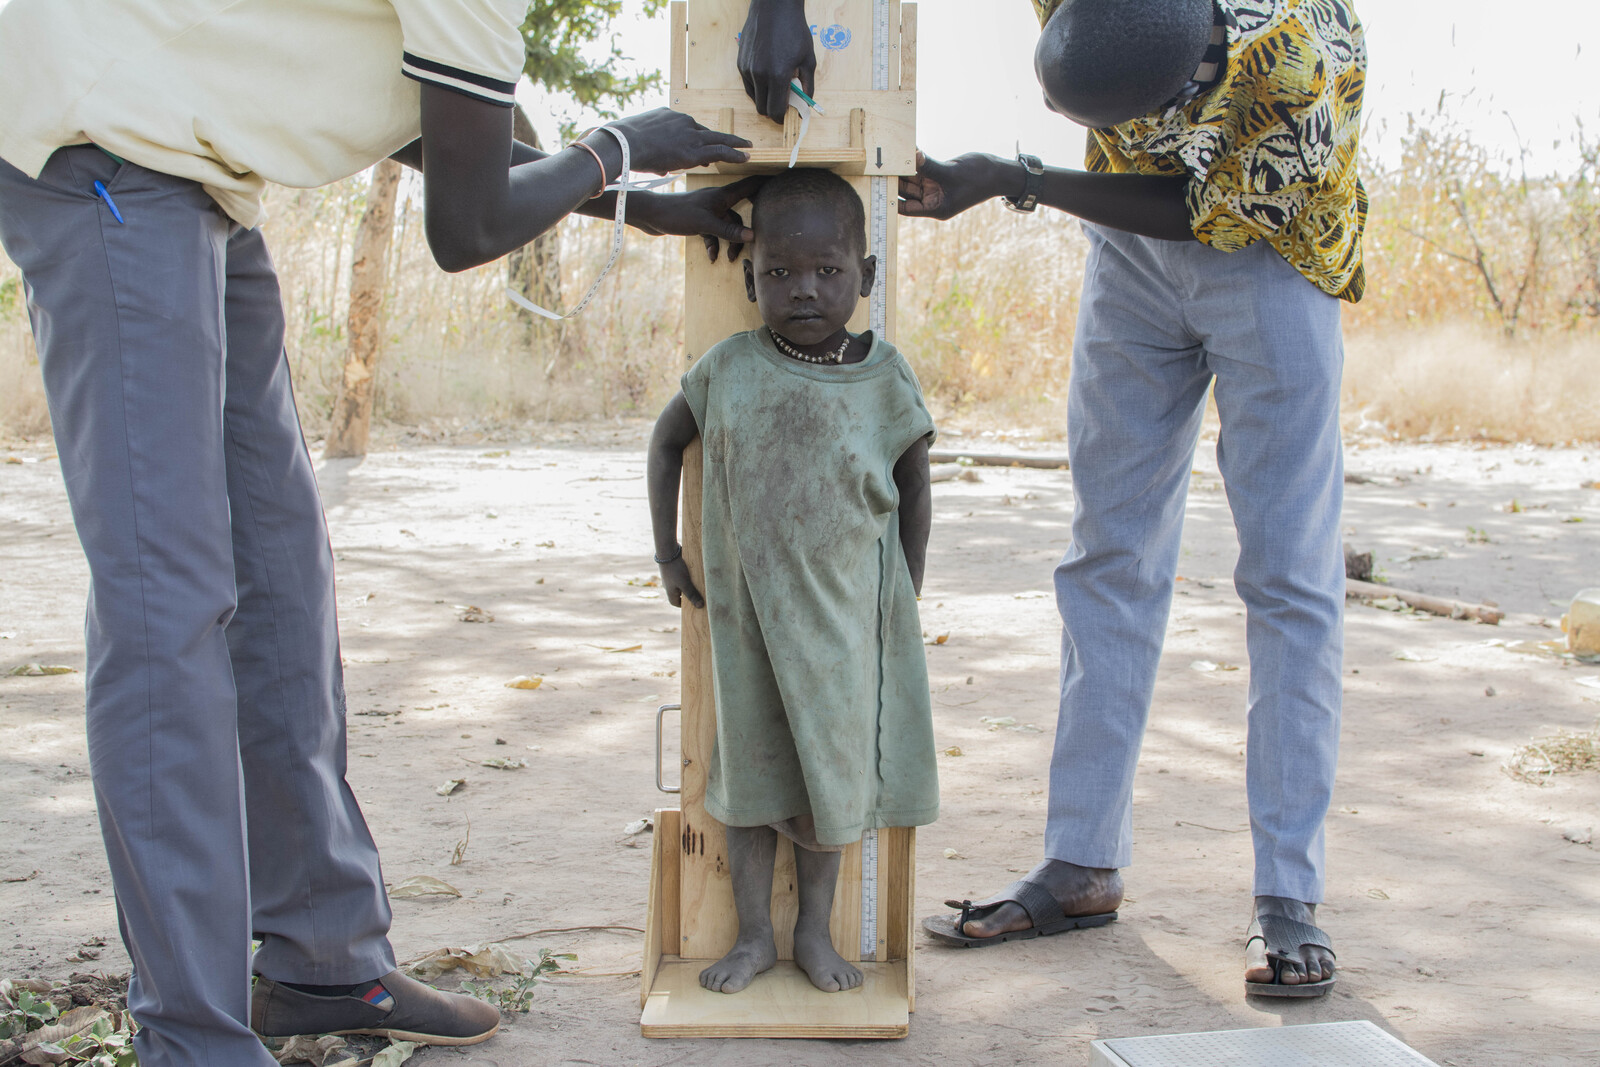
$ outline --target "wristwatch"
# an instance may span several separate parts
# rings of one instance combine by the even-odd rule
[[[1010,209],[1022,213],[1031,213],[1036,210],[1045,168],[1041,159],[1034,155],[1018,152],[1017,159],[1024,168],[1027,174],[1025,186],[1019,197],[1002,197]]]

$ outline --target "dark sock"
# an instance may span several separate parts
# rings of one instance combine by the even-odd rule
[[[288,988],[315,996],[332,997],[355,995],[363,995],[372,988],[380,984],[376,979],[366,982],[350,985],[327,986],[284,982],[278,983]]]

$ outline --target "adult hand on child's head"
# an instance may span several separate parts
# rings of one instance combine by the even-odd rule
[[[634,219],[641,230],[657,235],[701,236],[712,263],[718,260],[722,241],[728,242],[727,262],[736,263],[743,248],[755,236],[735,209],[736,205],[751,198],[769,177],[756,174],[722,186],[711,187],[680,194],[659,194],[650,198],[643,216]]]
[[[709,129],[687,114],[666,108],[658,108],[648,112],[611,121],[607,125],[620,131],[628,140],[633,170],[661,174],[724,162],[742,163],[748,160],[748,155],[740,149],[751,147],[751,142],[743,138]],[[596,133],[597,138],[606,138],[610,135]]]
[[[685,598],[696,608],[704,609],[705,605],[704,598],[695,587],[686,562],[681,555],[675,559],[659,566],[663,588],[671,605],[675,607],[681,607],[681,601]]]
[[[808,95],[813,95],[816,60],[814,43],[802,0],[751,0],[746,21],[740,36],[737,63],[745,88],[759,112],[780,123],[784,121],[789,104],[792,81],[798,80]]]
[[[1004,166],[1004,162],[984,153],[969,153],[948,162],[931,160],[919,151],[917,155],[917,174],[900,179],[900,215],[948,220],[996,195],[996,172]]]

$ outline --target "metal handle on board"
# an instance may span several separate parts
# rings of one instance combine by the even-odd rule
[[[656,717],[656,785],[659,791],[668,794],[681,794],[681,786],[669,788],[664,784],[662,772],[663,742],[663,721],[665,714],[671,711],[681,711],[681,704],[665,704],[658,707]]]

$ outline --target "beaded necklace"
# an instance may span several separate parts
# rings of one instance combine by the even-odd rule
[[[804,362],[815,364],[842,364],[843,357],[852,340],[848,332],[838,349],[822,356],[812,356],[801,351],[773,330],[772,335],[776,344],[784,354]]]

